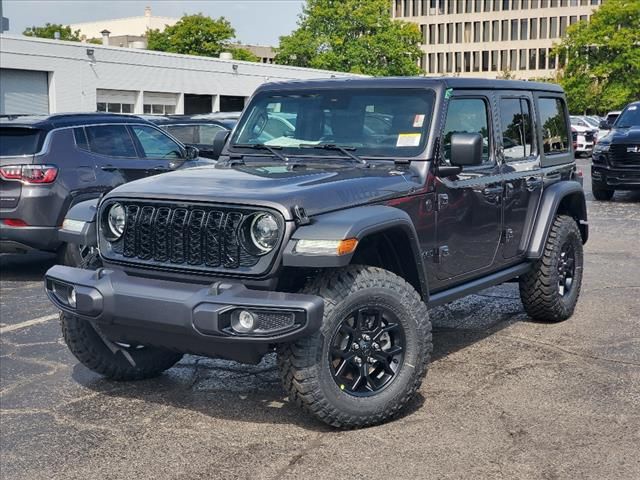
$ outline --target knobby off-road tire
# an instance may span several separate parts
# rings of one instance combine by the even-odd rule
[[[595,199],[599,201],[609,201],[612,199],[615,192],[613,189],[609,189],[603,188],[596,184],[592,182],[592,192]]]
[[[323,296],[325,307],[323,322],[319,332],[278,348],[278,362],[284,387],[292,401],[319,420],[338,428],[353,428],[379,424],[396,416],[412,397],[419,387],[426,372],[432,346],[431,328],[426,305],[412,286],[396,275],[383,269],[363,266],[351,266],[320,275],[308,284],[303,292]],[[345,327],[350,328],[345,322],[357,322],[356,318],[362,318],[361,324],[369,328],[373,325],[395,325],[392,335],[382,333],[372,334],[371,345],[361,340],[359,353],[370,345],[377,349],[378,358],[389,354],[400,339],[404,342],[402,359],[387,357],[386,366],[392,364],[396,371],[380,389],[357,396],[335,378],[337,369],[330,358],[336,350],[333,342]],[[370,390],[369,379],[372,383],[381,375],[385,377],[387,370],[374,363],[378,367],[367,367],[365,386]],[[354,339],[367,337],[366,333],[352,331],[345,336]],[[376,312],[382,312],[379,318],[393,318],[394,322],[376,321]],[[387,351],[382,353],[375,339],[382,339]],[[355,342],[351,342],[346,351],[351,353]],[[372,374],[379,372],[373,380],[369,377],[370,369]],[[347,368],[363,368],[350,363]]]
[[[531,270],[520,278],[519,283],[521,299],[528,315],[537,321],[550,322],[558,322],[568,319],[573,313],[580,293],[583,270],[583,248],[581,236],[578,226],[572,216],[560,215],[555,217],[547,239],[542,257],[535,262]],[[567,273],[572,279],[568,289],[566,283]],[[573,267],[569,259],[569,251],[573,251]]]
[[[129,353],[136,363],[135,367],[129,362],[121,352],[114,353],[108,348],[89,322],[67,313],[60,313],[60,319],[63,337],[68,347],[73,354],[84,366],[97,373],[114,380],[139,380],[155,377],[170,368],[182,358],[182,354],[154,347],[132,348],[127,349]]]

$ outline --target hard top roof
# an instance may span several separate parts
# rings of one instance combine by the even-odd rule
[[[55,128],[77,126],[90,124],[113,123],[146,122],[141,117],[134,115],[107,113],[102,113],[62,113],[46,115],[0,115],[0,127],[12,126],[16,126],[46,130],[50,130]]]
[[[353,77],[309,80],[298,80],[268,83],[261,86],[258,91],[264,91],[288,89],[294,89],[307,90],[331,88],[337,89],[346,88],[427,88],[432,87],[460,89],[498,89],[521,90],[532,90],[559,93],[564,92],[558,84],[517,80],[506,80],[475,78],[445,77],[417,77]]]

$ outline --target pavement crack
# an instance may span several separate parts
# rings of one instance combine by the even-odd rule
[[[544,346],[570,355],[582,358],[613,363],[640,367],[639,363],[628,361],[608,358],[599,356],[580,353],[550,343],[507,334],[503,334],[499,336],[505,338],[509,338],[526,343]]]
[[[278,479],[282,478],[285,474],[303,459],[308,452],[321,446],[323,438],[325,434],[324,432],[320,432],[316,437],[309,441],[301,450],[296,453],[291,457],[286,465],[278,470],[272,478],[274,479]]]

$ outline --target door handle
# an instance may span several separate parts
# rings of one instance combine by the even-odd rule
[[[109,172],[115,171],[119,170],[119,168],[113,165],[109,164],[101,167],[100,166],[101,170]]]
[[[156,166],[150,169],[151,171],[160,172],[166,172],[171,170],[171,169],[165,166],[159,165],[161,166]]]
[[[530,177],[525,180],[525,184],[528,191],[531,192],[539,188],[543,185],[543,180],[540,178],[534,177]]]
[[[487,187],[482,190],[483,195],[488,196],[496,196],[502,194],[503,190],[502,186],[497,186],[495,187]]]

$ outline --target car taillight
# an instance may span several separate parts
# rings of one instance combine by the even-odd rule
[[[54,182],[57,176],[58,168],[53,165],[39,165],[10,165],[0,167],[0,178],[7,180],[16,180],[30,184],[46,184]]]
[[[2,221],[5,225],[13,227],[24,227],[29,225],[24,221],[25,220],[20,219],[3,219]]]

